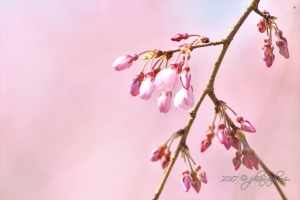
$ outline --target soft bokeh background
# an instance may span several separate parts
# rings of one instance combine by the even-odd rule
[[[220,39],[226,35],[251,1],[108,1],[83,0],[5,1],[1,0],[0,5],[0,34],[1,94],[0,199],[150,199],[158,185],[163,173],[159,163],[150,163],[149,158],[151,150],[169,138],[172,132],[184,127],[188,118],[188,111],[172,109],[168,114],[160,114],[156,106],[157,90],[149,101],[131,97],[127,91],[131,80],[144,64],[139,60],[130,69],[120,72],[114,71],[110,66],[117,57],[155,48],[166,49],[179,45],[170,41],[170,37],[179,32],[196,33],[208,36],[212,41]],[[267,68],[261,58],[260,52],[264,36],[257,31],[256,25],[261,17],[252,12],[234,39],[222,64],[216,81],[215,90],[217,96],[255,125],[257,133],[247,135],[250,145],[271,169],[275,172],[282,170],[290,180],[283,189],[288,199],[299,199],[300,119],[299,53],[300,49],[299,33],[300,5],[299,1],[262,1],[259,7],[266,10],[279,17],[277,23],[288,40],[291,57],[287,60],[279,55],[277,47],[275,49],[276,58],[272,68]],[[249,178],[255,176],[257,172],[242,167],[236,172],[233,168],[231,161],[235,154],[233,148],[228,151],[215,139],[206,153],[200,154],[200,141],[205,138],[205,130],[212,121],[214,106],[208,98],[203,102],[188,138],[188,143],[192,156],[207,171],[208,185],[202,185],[201,193],[196,194],[192,189],[186,194],[180,183],[183,160],[178,158],[160,199],[281,199],[274,186],[260,187],[256,181],[245,190],[241,190],[240,186],[243,182],[239,179],[234,182],[221,182],[223,176],[240,176],[245,173]],[[220,50],[220,46],[194,50],[190,62],[194,94],[198,97],[203,89]]]

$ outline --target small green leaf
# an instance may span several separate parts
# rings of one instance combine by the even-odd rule
[[[145,54],[141,59],[143,60],[147,60],[152,57],[151,56],[148,52],[148,54]]]

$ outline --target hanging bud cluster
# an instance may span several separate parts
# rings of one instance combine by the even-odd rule
[[[249,169],[253,170],[253,166],[257,171],[259,167],[259,159],[255,152],[250,147],[242,130],[238,128],[235,130],[235,134],[236,136],[242,144],[236,153],[236,157],[234,157],[232,161],[235,169],[236,170],[240,167],[241,163]]]
[[[171,108],[173,95],[172,91],[178,84],[179,81],[181,85],[174,98],[174,105],[176,108],[191,109],[194,105],[194,101],[193,88],[191,84],[191,78],[190,67],[187,63],[191,56],[192,46],[199,43],[208,43],[209,39],[206,37],[193,34],[194,35],[184,34],[178,34],[171,38],[174,41],[179,41],[182,39],[187,39],[192,36],[198,37],[194,41],[189,44],[183,44],[179,46],[179,53],[176,59],[168,65],[169,61],[173,55],[173,52],[163,52],[159,50],[153,50],[145,51],[139,54],[137,54],[122,56],[116,59],[112,66],[116,71],[120,71],[129,68],[132,64],[135,61],[142,55],[142,60],[145,60],[145,63],[140,71],[138,72],[136,77],[131,82],[128,92],[133,96],[140,96],[142,99],[147,100],[151,97],[155,89],[160,90],[157,102],[160,113],[167,113]],[[165,68],[161,67],[165,61]],[[148,69],[145,68],[148,64]]]
[[[272,31],[274,28],[275,34],[277,38],[276,44],[279,49],[279,53],[285,58],[288,59],[289,57],[288,45],[287,40],[286,38],[282,36],[283,32],[279,29],[277,24],[275,23],[276,17],[270,15],[270,13],[264,10],[263,14],[267,17],[261,19],[257,25],[259,32],[263,33],[266,32],[266,36],[264,39],[264,45],[262,49],[262,58],[265,62],[267,66],[267,67],[271,67],[275,58],[275,56],[273,53],[274,48],[272,42]]]
[[[215,110],[215,115],[211,127],[210,125],[208,129],[206,132],[206,136],[207,138],[202,141],[201,144],[201,150],[199,151],[204,152],[211,144],[211,142],[215,135],[217,135],[218,140],[219,138],[220,143],[224,145],[227,150],[228,150],[232,147],[231,146],[238,150],[240,147],[240,143],[238,139],[235,135],[235,127],[233,127],[229,126],[229,122],[227,120],[227,115],[226,110],[228,109],[234,113],[237,117],[237,122],[240,123],[241,127],[242,130],[253,133],[257,131],[255,130],[254,126],[247,120],[244,120],[243,117],[237,116],[237,114],[228,106],[227,106],[225,102],[221,101],[219,101],[219,105]],[[219,118],[219,123],[216,125],[215,123],[217,115]],[[217,127],[216,134],[214,130],[216,126]]]
[[[243,117],[239,116],[223,101],[219,101],[219,106],[215,110],[215,115],[212,124],[206,132],[206,139],[202,140],[201,147],[200,151],[203,152],[207,150],[211,146],[213,137],[216,135],[220,142],[228,151],[232,147],[237,149],[236,156],[233,160],[233,164],[236,171],[240,166],[242,162],[247,168],[251,169],[253,168],[258,169],[259,160],[254,151],[250,147],[247,142],[243,131],[253,133],[257,132],[254,127],[248,120],[244,120]],[[228,122],[227,108],[237,117],[237,122],[241,125],[238,127],[233,124],[228,124],[233,122]],[[219,119],[219,121],[216,125],[216,120],[217,116]],[[215,132],[215,127],[217,128]]]
[[[201,188],[201,182],[206,184],[207,182],[207,177],[205,171],[201,169],[201,166],[196,164],[194,160],[192,158],[186,145],[184,145],[181,149],[181,153],[182,157],[184,160],[184,168],[182,174],[181,183],[185,191],[188,192],[191,186],[192,186],[197,193],[199,193]],[[190,170],[187,169],[187,162],[186,162],[187,160],[190,168]],[[193,166],[192,164],[193,162]]]
[[[171,157],[171,153],[170,148],[174,140],[175,139],[183,135],[184,131],[185,130],[180,129],[180,130],[172,134],[172,136],[163,144],[159,146],[152,150],[150,158],[151,161],[155,162],[160,160],[161,161],[161,165],[164,170],[168,165],[170,161]]]

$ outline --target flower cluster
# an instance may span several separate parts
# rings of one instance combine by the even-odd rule
[[[241,129],[236,129],[235,132],[235,134],[238,139],[241,143],[243,147],[243,150],[240,145],[240,147],[236,153],[236,157],[232,159],[235,170],[236,170],[240,167],[241,163],[249,169],[253,170],[253,166],[257,171],[258,169],[259,163],[259,159],[254,150],[252,150],[247,142],[247,141],[243,132]]]
[[[178,131],[172,134],[172,136],[163,144],[159,146],[152,150],[150,158],[151,161],[155,162],[159,160],[161,161],[161,165],[164,170],[168,165],[170,161],[171,155],[170,147],[171,147],[173,140],[181,136],[185,132],[182,129]],[[170,144],[167,143],[171,142],[170,143]]]
[[[275,56],[273,53],[274,48],[272,44],[272,31],[274,28],[275,34],[276,37],[277,35],[277,39],[276,44],[279,49],[279,53],[285,58],[288,59],[289,57],[288,45],[287,40],[286,38],[282,36],[283,32],[279,29],[277,24],[275,23],[276,17],[270,15],[270,13],[266,11],[262,12],[266,17],[261,19],[257,25],[259,32],[263,33],[266,32],[266,36],[264,39],[264,45],[262,49],[262,58],[265,62],[267,66],[267,67],[271,67],[275,58]]]
[[[168,65],[168,62],[174,53],[170,52],[163,52],[159,50],[153,50],[145,51],[139,54],[128,55],[117,58],[114,62],[112,66],[116,71],[120,71],[129,68],[133,62],[137,60],[143,54],[142,60],[146,60],[144,65],[135,78],[131,82],[128,92],[133,96],[140,96],[142,99],[147,100],[151,97],[155,89],[161,90],[157,101],[158,107],[161,113],[168,113],[172,106],[172,98],[173,94],[172,91],[180,81],[181,86],[174,98],[174,105],[176,108],[191,109],[194,105],[194,101],[193,88],[191,84],[191,77],[190,68],[187,61],[191,58],[192,45],[200,43],[208,43],[209,39],[206,37],[198,35],[190,35],[186,34],[178,34],[171,38],[174,41],[179,41],[182,39],[187,39],[192,36],[197,36],[196,40],[189,44],[184,44],[179,46],[180,52],[176,59]],[[162,70],[162,65],[165,60],[166,62],[166,67]],[[145,70],[146,66],[149,62],[151,60],[148,70]],[[152,62],[156,59],[155,63]],[[182,59],[179,59],[181,55]]]
[[[182,156],[184,160],[184,168],[182,174],[181,183],[185,191],[188,192],[191,186],[192,186],[197,193],[199,193],[201,188],[201,182],[206,184],[207,182],[207,178],[206,173],[205,171],[201,169],[201,166],[196,164],[194,160],[192,158],[186,145],[184,145],[181,149]],[[186,161],[187,159],[190,167],[190,172],[187,168],[186,165]],[[193,168],[191,162],[192,161],[194,165],[194,167]]]
[[[216,135],[220,142],[228,151],[232,147],[238,150],[236,156],[233,160],[233,163],[236,170],[239,168],[242,162],[247,168],[252,169],[252,167],[258,170],[258,164],[259,160],[255,153],[249,146],[245,138],[243,131],[252,133],[256,132],[254,127],[248,120],[244,120],[243,117],[239,116],[223,101],[219,101],[219,106],[215,110],[215,116],[211,125],[206,132],[206,139],[202,140],[201,147],[200,151],[202,152],[206,151],[211,144],[214,137]],[[237,115],[237,121],[240,125],[240,128],[233,125],[229,126],[228,116],[226,112],[227,108],[228,109],[233,112],[236,117]],[[218,122],[216,133],[215,132],[215,122],[218,115],[219,117],[219,124]]]

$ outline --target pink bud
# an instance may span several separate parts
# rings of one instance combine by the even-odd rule
[[[182,176],[183,174],[181,181],[182,186],[183,186],[185,191],[188,192],[190,188],[191,184],[192,181],[190,175],[189,177],[189,172],[190,171],[186,170],[182,172]]]
[[[231,136],[233,137],[230,137],[231,141],[231,145],[237,150],[239,150],[241,145],[240,146],[240,142],[235,136]]]
[[[199,178],[201,181],[202,182],[206,184],[207,183],[207,179],[206,172],[204,170],[200,169],[200,171],[199,169],[197,174]]]
[[[262,49],[262,58],[265,62],[267,66],[267,67],[271,67],[275,58],[275,55],[273,53],[273,48],[274,48],[273,46],[269,47],[267,47],[271,44],[267,43]]]
[[[217,131],[217,136],[221,144],[224,144],[225,140],[227,136],[227,130],[225,128],[226,125],[224,123],[220,123],[218,126],[218,131],[217,129],[218,133]]]
[[[146,78],[146,80],[142,82],[140,88],[139,93],[140,91],[140,97],[143,99],[148,100],[151,96],[155,88],[155,86],[152,78],[151,77],[147,77],[149,78]]]
[[[163,155],[161,159],[161,165],[164,170],[168,165],[170,160],[171,159],[167,156]]]
[[[133,79],[128,91],[132,96],[137,96],[139,93],[141,83],[138,78],[138,77],[134,79]]]
[[[192,186],[195,190],[198,194],[199,193],[201,188],[201,183],[197,176],[197,173],[194,171],[192,171],[190,175],[192,179]]]
[[[227,135],[224,140],[224,143],[223,143],[226,149],[229,150],[231,146],[231,141],[229,137]]]
[[[162,145],[152,150],[150,158],[150,160],[154,162],[154,161],[158,161],[162,156],[164,152],[167,147],[166,145]]]
[[[189,73],[190,69],[188,66],[185,66],[183,71],[181,75],[180,74],[180,78],[183,88],[188,89],[189,89],[190,85],[191,78],[191,74]]]
[[[287,41],[285,37],[281,37],[276,41],[276,45],[277,45],[279,49],[279,53],[284,56],[284,58],[288,59],[289,57],[289,53]]]
[[[255,133],[256,131],[256,130],[252,124],[247,120],[244,120],[243,117],[238,117],[237,120],[237,122],[241,124],[241,129],[247,132]]]
[[[232,159],[235,170],[238,170],[241,164],[241,160],[240,157],[235,157],[234,159],[233,157],[233,161]]]
[[[177,34],[170,39],[173,41],[177,41],[178,42],[182,40],[183,39],[188,39],[189,35],[187,33],[181,34],[179,33]]]
[[[158,107],[161,113],[166,113],[171,109],[172,101],[172,92],[163,92],[159,95],[158,99],[157,104],[158,102]]]
[[[130,67],[132,64],[132,62],[138,59],[138,55],[136,54],[131,55],[133,56],[128,55],[126,56],[122,56],[116,59],[113,64],[112,66],[116,71],[120,71]]]
[[[259,32],[264,33],[266,30],[265,22],[264,19],[261,19],[257,25]]]
[[[211,140],[209,140],[208,138],[206,139],[201,142],[201,147],[200,151],[202,152],[206,151],[211,144]]]
[[[242,152],[243,156],[242,161],[243,165],[247,167],[247,168],[252,170],[253,168],[253,163],[251,158],[249,154],[249,150],[248,149],[244,149]]]

